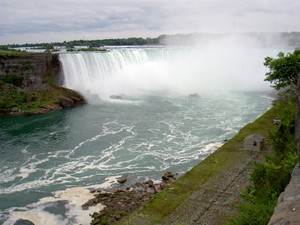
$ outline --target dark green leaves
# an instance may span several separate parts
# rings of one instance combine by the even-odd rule
[[[278,54],[278,58],[277,59],[270,57],[266,57],[265,60],[264,65],[268,67],[270,71],[266,73],[266,77],[265,80],[271,82],[273,87],[277,90],[283,88],[292,86],[296,86],[299,72],[300,72],[300,54],[297,53],[300,51],[296,51],[293,53],[289,53],[285,54],[281,52]]]

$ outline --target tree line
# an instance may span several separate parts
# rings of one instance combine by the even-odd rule
[[[30,48],[35,48],[50,49],[54,49],[55,46],[61,47],[65,46],[67,49],[71,49],[75,47],[76,46],[87,46],[92,48],[96,47],[109,46],[121,46],[126,45],[130,46],[135,45],[159,45],[160,41],[163,36],[163,35],[156,38],[146,38],[134,37],[130,38],[114,39],[92,40],[76,40],[59,42],[43,43],[33,43],[17,44],[5,45],[11,48],[25,47]]]
[[[164,45],[168,44],[175,45],[191,45],[200,43],[205,44],[212,40],[218,40],[228,36],[233,35],[228,33],[193,33],[189,34],[180,34],[168,35],[164,34],[154,38],[149,38],[136,37],[113,39],[85,40],[76,40],[59,42],[43,43],[36,43],[14,44],[4,45],[11,48],[25,47],[30,48],[54,49],[55,46],[64,46],[68,49],[72,49],[75,46],[86,46],[92,48],[106,46],[120,46],[124,45],[129,46],[136,45],[140,46],[145,45]],[[295,47],[296,46],[300,46],[300,32],[296,32],[266,33],[251,32],[247,33],[242,33],[238,34],[242,39],[245,38],[250,37],[255,39],[259,42],[265,45],[282,45],[283,43],[289,46]]]

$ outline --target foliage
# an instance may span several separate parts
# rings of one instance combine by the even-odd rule
[[[271,207],[266,204],[247,204],[240,208],[240,213],[243,215],[250,215],[247,217],[238,217],[234,220],[229,223],[229,224],[236,225],[242,225],[240,224],[247,225],[252,225],[250,224],[257,225],[264,225],[268,224],[269,218],[269,214],[272,214],[273,210],[271,205]],[[271,208],[271,212],[270,210]]]
[[[2,81],[0,81],[1,94],[0,97],[0,112],[2,111],[9,110],[14,107],[18,106],[18,105],[23,103],[26,102],[26,93],[22,92],[19,92],[15,86],[8,84]]]
[[[246,202],[239,206],[240,212],[239,216],[231,220],[228,224],[233,225],[242,225],[246,224],[248,225],[267,224],[273,213],[273,210],[277,203],[277,199],[288,183],[293,169],[298,160],[297,155],[297,150],[294,137],[294,133],[296,113],[296,100],[294,98],[287,102],[282,102],[278,103],[283,109],[281,116],[281,122],[270,135],[272,142],[273,150],[273,154],[266,157],[263,163],[259,164],[255,164],[254,170],[251,176],[252,185],[242,192],[242,196]]]
[[[44,49],[51,50],[56,46],[66,46],[67,49],[72,49],[76,46],[88,46],[93,48],[98,47],[100,47],[106,45],[116,46],[129,45],[156,45],[160,44],[160,37],[156,38],[143,38],[131,37],[133,38],[114,39],[92,40],[77,40],[60,42],[46,43],[28,43],[20,45],[19,44],[15,44],[7,46],[2,46],[5,47],[9,47],[13,48],[20,47],[39,47]]]
[[[278,54],[278,58],[277,59],[270,57],[266,57],[265,60],[264,65],[268,67],[270,71],[266,73],[266,77],[265,80],[270,82],[273,83],[273,87],[277,90],[287,87],[292,86],[296,86],[299,72],[300,72],[300,53],[297,49],[294,53],[289,53],[285,54],[281,52]]]
[[[66,50],[70,52],[77,51],[87,51],[85,52],[93,51],[104,52],[108,51],[105,49],[101,49],[92,47],[87,47],[89,48],[81,48],[77,49],[71,48],[72,49],[68,49]]]
[[[0,59],[17,58],[22,57],[28,55],[25,51],[18,50],[9,48],[8,46],[0,46]]]
[[[50,50],[54,49],[54,45],[50,43],[45,43],[42,47],[43,49]]]

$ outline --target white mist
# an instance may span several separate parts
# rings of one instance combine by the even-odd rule
[[[106,52],[89,52],[67,53],[59,55],[63,66],[64,78],[64,86],[78,91],[87,99],[89,103],[98,103],[103,100],[108,99],[110,95],[119,95],[123,94],[129,97],[136,97],[140,95],[160,93],[169,94],[177,94],[184,95],[195,92],[202,94],[231,90],[265,90],[269,88],[269,83],[263,81],[267,70],[263,64],[265,56],[274,56],[280,51],[276,49],[265,48],[249,39],[246,41],[236,37],[228,37],[210,43],[205,45],[200,45],[184,47],[146,48],[116,48]]]

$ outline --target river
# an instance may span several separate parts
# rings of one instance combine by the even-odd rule
[[[64,76],[64,86],[77,90],[87,99],[89,104],[71,109],[58,111],[31,117],[4,117],[0,119],[0,223],[9,224],[40,224],[88,224],[91,211],[83,212],[80,207],[84,200],[92,196],[85,187],[105,187],[115,184],[115,176],[127,175],[134,181],[150,178],[158,181],[165,170],[183,174],[221,146],[224,140],[232,138],[243,126],[254,120],[270,108],[273,98],[271,90],[263,81],[264,76],[263,57],[276,51],[272,50],[234,49],[230,53],[208,51],[183,48],[113,48],[107,52],[62,53],[60,57],[62,63]],[[246,60],[240,58],[248,50]],[[188,96],[196,92],[199,96]]]

